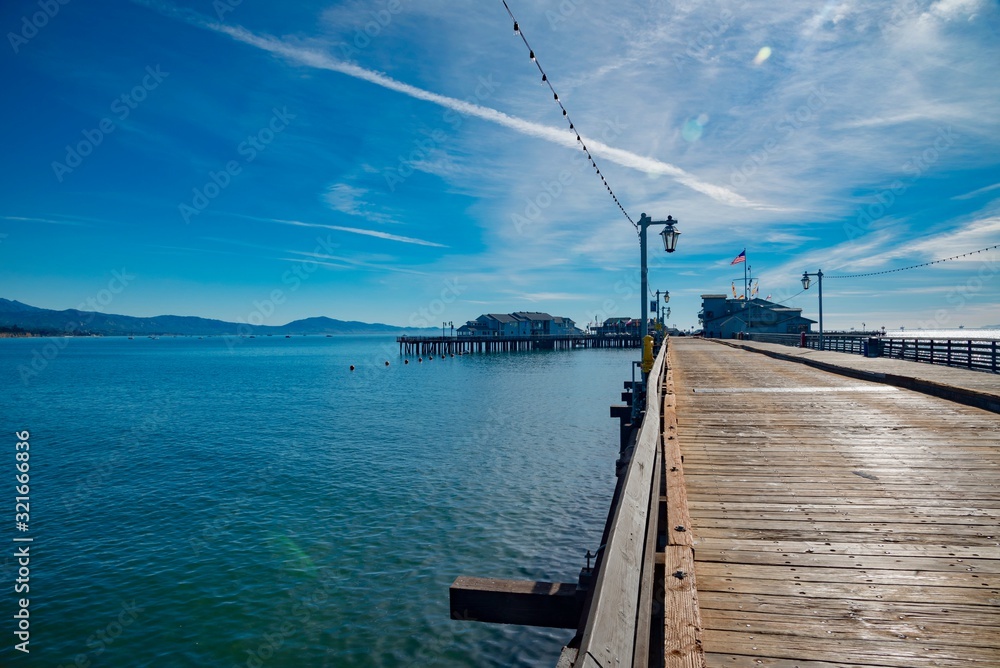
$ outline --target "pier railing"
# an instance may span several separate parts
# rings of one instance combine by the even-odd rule
[[[604,666],[648,666],[653,602],[656,592],[654,588],[662,466],[662,403],[663,373],[667,347],[663,344],[648,377],[645,412],[609,519],[610,529],[595,568],[595,580],[588,607],[581,625],[583,635],[575,658],[571,649],[564,652],[564,660],[576,658],[570,663],[560,662],[575,668],[592,668]]]
[[[640,347],[640,338],[633,334],[609,334],[605,335],[585,334],[536,334],[517,336],[460,335],[456,336],[400,336],[396,339],[401,355],[444,355],[545,350],[563,350],[579,348],[633,348]]]
[[[450,587],[452,619],[571,628],[578,632],[563,650],[556,668],[646,668],[664,665],[664,655],[681,658],[682,664],[671,659],[668,665],[700,665],[692,658],[701,646],[693,637],[697,609],[693,589],[693,559],[681,460],[675,437],[676,421],[670,376],[665,374],[667,345],[664,341],[650,371],[639,425],[629,405],[612,405],[611,414],[622,421],[618,480],[594,567],[582,569],[578,583],[536,582],[460,576]],[[641,383],[626,382],[625,401],[640,401]],[[671,447],[665,447],[665,431],[669,436]],[[670,621],[665,624],[665,610],[670,609]]]
[[[883,357],[964,368],[1000,374],[1000,344],[997,340],[975,339],[949,339],[872,337],[867,335],[837,334],[824,334],[823,349],[827,350],[867,355],[873,357]],[[799,347],[801,342],[801,335],[789,334],[755,334],[746,336],[750,340]],[[819,349],[819,335],[809,333],[806,337],[806,347]]]
[[[945,365],[998,373],[998,342],[994,340],[978,340],[974,339],[960,340],[949,339],[945,340],[897,338],[880,339],[882,356],[928,363]]]

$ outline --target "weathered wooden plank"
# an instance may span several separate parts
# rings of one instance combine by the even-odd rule
[[[991,522],[968,525],[957,523],[949,524],[947,530],[936,524],[912,522],[897,522],[871,521],[879,518],[868,517],[866,521],[856,519],[852,521],[809,521],[789,519],[782,521],[739,518],[735,520],[745,529],[766,531],[772,529],[790,531],[809,531],[819,534],[835,534],[839,532],[868,533],[879,535],[889,535],[894,533],[963,536],[979,536],[987,540],[991,540],[1000,535],[1000,528]],[[725,528],[731,526],[733,521],[723,518],[699,517],[694,524],[700,529]]]
[[[759,657],[740,654],[724,654],[712,652],[706,654],[706,662],[710,668],[865,668],[865,665],[857,663],[847,663],[822,661],[805,661],[798,659],[787,659],[768,657]],[[877,664],[867,664],[867,666],[874,666]]]
[[[794,528],[777,526],[768,528],[746,529],[727,527],[699,527],[698,521],[694,520],[696,535],[712,538],[727,538],[737,540],[759,539],[764,540],[772,539],[786,541],[803,540],[824,540],[849,543],[868,542],[878,541],[887,545],[920,543],[939,544],[943,541],[941,534],[932,532],[914,532],[896,531],[892,532],[838,531],[819,531],[805,527]],[[946,542],[950,545],[981,546],[984,540],[993,540],[984,535],[952,533]]]
[[[926,641],[913,638],[874,641],[820,638],[724,631],[704,629],[705,644],[715,652],[738,654],[756,654],[778,658],[828,661],[834,658],[850,665],[892,666],[898,668],[919,668],[926,666],[953,668],[967,668],[971,666],[995,668],[1000,660],[1000,653],[991,648],[940,646],[929,646]]]
[[[573,668],[578,658],[578,651],[576,648],[568,647],[563,647],[558,661],[555,668]]]
[[[654,587],[655,566],[656,560],[660,495],[659,490],[660,477],[662,473],[662,439],[658,438],[653,459],[653,471],[650,482],[650,490],[646,516],[647,520],[638,606],[639,612],[636,623],[636,637],[633,658],[633,668],[648,668],[652,649],[650,645],[651,635],[651,615],[641,611],[652,611],[655,596]],[[659,420],[656,426],[659,430]]]
[[[1000,580],[1000,559],[967,559],[951,557],[929,557],[865,555],[861,557],[849,554],[811,553],[790,553],[717,549],[698,547],[698,558],[700,562],[711,562],[764,565],[779,565],[852,569],[866,568],[933,572],[956,573],[966,572],[994,574]]]
[[[451,619],[509,624],[518,624],[558,628],[578,628],[583,600],[578,596],[576,583],[559,583],[459,576],[450,587]]]
[[[945,604],[934,602],[902,602],[877,599],[872,600],[850,599],[823,599],[818,605],[816,600],[799,596],[786,596],[775,594],[751,594],[735,597],[728,593],[703,589],[698,592],[699,606],[702,611],[711,611],[712,620],[727,618],[727,613],[743,615],[747,624],[755,615],[794,615],[804,618],[825,619],[851,617],[874,622],[892,622],[903,620],[919,624],[931,623],[956,625],[968,629],[974,627],[992,628],[994,613],[987,607],[963,604]],[[1000,636],[988,632],[983,634],[996,638]]]
[[[765,613],[755,611],[713,611],[710,627],[714,630],[797,636],[795,637],[873,641],[918,640],[933,637],[936,644],[957,647],[973,647],[1000,650],[1000,635],[990,632],[991,627],[987,625],[971,626],[943,623],[944,614],[939,614],[936,618],[915,620],[902,617],[894,619],[864,617],[854,612],[840,616],[811,617],[798,614]]]
[[[693,540],[691,531],[692,523],[688,508],[687,487],[684,475],[683,461],[677,436],[677,427],[676,396],[671,392],[664,400],[664,432],[663,437],[664,459],[664,469],[667,503],[667,537],[668,545],[691,545]],[[671,360],[671,354],[668,350],[668,385],[673,388],[673,377],[669,367]]]
[[[666,347],[662,347],[649,376],[646,412],[627,471],[626,476],[596,578],[590,610],[581,639],[580,652],[584,666],[625,666],[633,663],[642,570],[650,496],[653,492],[653,471],[660,438],[661,412],[660,391]]]
[[[701,638],[702,626],[699,609],[693,554],[691,546],[666,546],[665,551],[665,570],[666,574],[664,602],[665,629],[664,638],[664,668],[702,668],[705,664],[704,651]]]
[[[921,556],[946,558],[951,557],[971,559],[1000,559],[1000,545],[973,545],[909,544],[891,544],[870,541],[853,543],[847,542],[839,542],[834,546],[830,543],[817,540],[809,541],[745,540],[714,539],[698,535],[696,539],[699,555],[703,546],[710,549],[724,549],[732,551],[769,551],[793,554],[800,553],[810,554],[823,553],[852,555]]]

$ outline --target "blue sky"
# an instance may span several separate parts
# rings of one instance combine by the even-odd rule
[[[462,322],[484,312],[543,310],[583,322],[639,313],[638,238],[586,161],[499,1],[459,2],[439,0],[373,0],[362,2],[97,2],[6,2],[1,10],[4,158],[0,164],[0,296],[47,308],[72,308],[96,298],[102,311],[142,316],[170,313],[277,324],[313,315],[410,325]],[[979,327],[1000,323],[1000,251],[883,277],[832,280],[835,275],[888,270],[1000,244],[1000,13],[997,3],[977,0],[782,3],[511,0],[521,27],[614,191],[632,217],[678,218],[682,234],[677,252],[666,256],[651,239],[650,288],[670,290],[673,324],[694,327],[702,293],[723,293],[744,273],[729,263],[744,247],[761,293],[816,315],[816,290],[801,293],[801,272],[823,270],[826,327]]]

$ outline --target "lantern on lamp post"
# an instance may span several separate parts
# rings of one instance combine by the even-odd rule
[[[822,283],[823,274],[820,269],[815,273],[811,274],[804,272],[801,280],[804,290],[808,290],[811,284],[810,277],[814,276],[817,277],[819,310],[819,346],[820,350],[824,350],[823,321]]]

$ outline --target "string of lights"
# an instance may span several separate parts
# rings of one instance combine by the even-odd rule
[[[790,301],[794,299],[805,292],[805,290],[800,290],[799,292],[781,301],[775,302],[774,303],[783,305]]]
[[[625,209],[612,189],[605,176],[601,171],[577,129],[575,124],[571,119],[566,108],[554,88],[549,78],[536,57],[534,52],[520,28],[519,24],[508,5],[506,0],[501,0],[513,23],[514,33],[520,37],[528,50],[530,59],[537,66],[543,83],[547,85],[552,93],[554,100],[560,108],[563,116],[568,122],[570,130],[574,133],[579,144],[603,185],[622,213],[638,232],[639,227]]]
[[[911,270],[945,262],[959,259],[995,249],[1000,248],[1000,243],[989,247],[950,257],[905,267],[894,269],[875,272],[855,274],[833,275],[828,275],[824,274],[824,278],[829,279],[851,278],[870,277]]]

